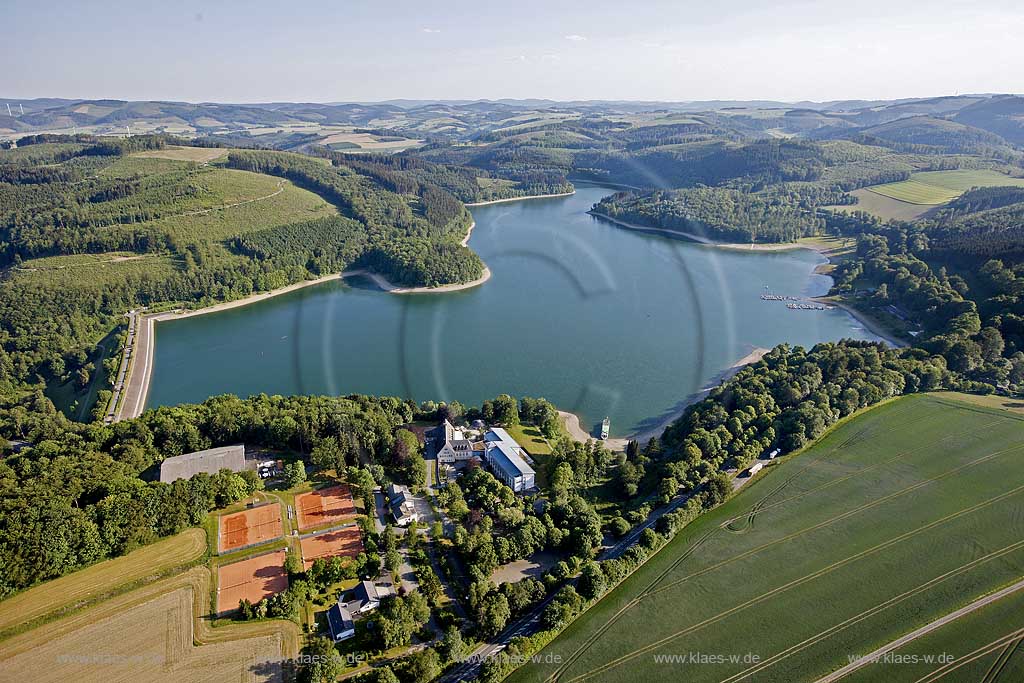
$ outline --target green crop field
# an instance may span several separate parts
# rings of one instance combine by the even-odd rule
[[[974,187],[1007,186],[1024,186],[1024,178],[1015,178],[992,170],[952,170],[913,173],[909,180],[873,186],[865,189],[877,194],[914,205],[937,205],[949,202]]]
[[[1011,412],[980,407],[943,396],[917,395],[884,404],[842,424],[805,452],[773,467],[723,506],[696,520],[638,571],[587,612],[510,680],[522,681],[809,681],[847,664],[849,656],[867,653],[1020,577],[1024,547],[1024,418]]]
[[[1010,683],[1024,680],[1024,591],[1020,591],[984,607],[892,651],[890,659],[903,662],[897,666],[887,666],[885,661],[869,664],[843,678],[844,683],[870,683],[881,680],[891,683],[915,683],[927,681],[978,681],[988,683]]]

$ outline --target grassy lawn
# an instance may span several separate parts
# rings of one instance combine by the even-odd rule
[[[20,629],[27,624],[61,611],[101,599],[128,585],[198,560],[207,551],[207,536],[202,529],[193,528],[136,550],[121,557],[101,562],[66,576],[42,584],[0,602],[0,633],[7,635]]]
[[[866,189],[889,198],[916,205],[936,205],[945,203],[954,199],[973,187],[1006,186],[1024,186],[1024,179],[1011,177],[991,170],[968,170],[935,171],[914,173],[909,180],[873,186]]]
[[[110,356],[118,353],[117,333],[119,329],[115,328],[97,344],[101,352],[92,361],[96,367],[89,385],[80,390],[74,378],[60,385],[48,383],[46,391],[47,395],[58,409],[71,419],[83,422],[90,421],[90,412],[95,404],[100,390],[109,389],[113,380],[108,378],[108,374],[103,363]]]
[[[521,446],[531,455],[550,455],[552,452],[551,446],[543,435],[539,428],[531,425],[517,425],[506,427],[506,431],[510,434],[517,443]]]
[[[729,502],[694,522],[636,573],[585,614],[540,654],[561,656],[561,664],[531,663],[509,678],[514,681],[723,680],[789,681],[813,680],[847,663],[847,655],[867,652],[1019,578],[1024,549],[1024,419],[1007,411],[988,409],[938,396],[920,395],[889,402],[842,424],[800,455],[788,459],[745,487]],[[696,652],[740,658],[708,666],[667,664],[654,658]]]

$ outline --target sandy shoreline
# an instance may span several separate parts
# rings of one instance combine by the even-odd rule
[[[658,419],[657,423],[625,438],[609,438],[604,441],[605,445],[612,450],[623,450],[629,440],[635,440],[643,444],[656,437],[660,437],[667,426],[682,416],[688,406],[703,399],[713,389],[737,373],[744,367],[760,360],[770,349],[758,347],[713,377],[704,388],[686,398]],[[559,410],[560,415],[567,430],[574,440],[582,442],[596,438],[582,428],[579,416],[571,412]]]
[[[693,233],[672,229],[641,225],[628,222],[599,213],[590,211],[590,215],[603,219],[628,229],[636,231],[682,237],[689,239],[702,245],[723,249],[747,251],[786,251],[798,249],[807,249],[821,253],[821,250],[810,245],[797,243],[775,243],[767,244],[749,243],[751,244],[721,242]]]
[[[804,243],[758,244],[747,244],[718,242],[702,236],[691,233],[630,223],[598,213],[589,212],[593,215],[630,230],[684,237],[709,247],[732,250],[751,251],[783,251],[799,249],[811,250],[825,257],[828,261],[815,268],[815,273],[829,275],[820,271],[821,267],[831,263],[827,249],[817,245]],[[827,296],[812,297],[811,300],[841,308],[873,334],[895,348],[906,348],[910,345],[895,337],[853,306],[832,299]]]
[[[478,286],[489,280],[492,274],[489,268],[485,265],[481,277],[469,282],[431,287],[403,287],[395,285],[379,274],[368,270],[347,271],[343,276],[361,275],[370,279],[382,290],[394,294],[426,294],[458,291]]]
[[[183,309],[139,316],[139,330],[132,353],[136,361],[132,363],[124,382],[124,396],[113,417],[114,421],[136,417],[143,411],[148,393],[152,372],[157,322],[176,320],[238,308],[305,288],[352,276],[363,276],[368,278],[383,291],[393,294],[416,294],[445,293],[467,289],[481,285],[491,278],[492,273],[485,263],[482,276],[470,282],[432,287],[402,287],[390,282],[383,275],[364,269],[350,270],[292,284],[271,291],[258,293],[239,299],[192,310]],[[469,204],[465,206],[479,206],[497,203],[573,195],[575,191],[568,193],[519,197]],[[476,224],[473,220],[460,244],[467,246]]]
[[[825,304],[835,306],[844,310],[854,318],[870,332],[881,339],[894,348],[909,348],[910,345],[906,342],[896,338],[854,307],[826,296],[827,297],[815,297],[811,300]]]
[[[471,207],[476,207],[502,203],[538,199],[552,198],[570,196],[575,194],[575,190],[565,193],[560,193],[540,195],[532,195],[492,200],[481,202],[465,203],[464,206]]]

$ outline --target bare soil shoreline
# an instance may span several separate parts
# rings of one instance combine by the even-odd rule
[[[540,195],[533,195],[518,197],[505,198],[480,202],[466,203],[465,206],[470,207],[476,207],[509,202],[560,197],[575,195],[575,190],[569,192]]]
[[[591,214],[627,229],[643,232],[683,237],[708,247],[739,251],[789,251],[799,249],[811,250],[821,255],[831,262],[828,248],[814,243],[797,242],[773,244],[749,244],[720,242],[693,233],[630,223],[598,213],[591,212]],[[841,308],[873,334],[895,348],[905,348],[909,346],[906,342],[897,338],[889,331],[883,328],[855,307],[828,297],[814,297],[813,300]],[[823,264],[814,269],[817,274],[829,274],[821,271]]]
[[[613,451],[624,450],[628,441],[635,440],[643,444],[654,438],[661,436],[667,426],[682,416],[687,407],[701,400],[713,389],[748,365],[759,361],[770,349],[757,347],[730,366],[713,377],[704,388],[688,397],[660,417],[656,423],[637,432],[626,438],[610,438],[603,441]],[[582,427],[579,416],[571,412],[559,410],[560,415],[567,430],[573,439],[580,442],[597,439]]]
[[[117,421],[137,417],[144,409],[151,381],[157,322],[176,320],[233,309],[320,284],[353,276],[363,276],[369,278],[383,291],[393,294],[419,294],[448,293],[478,286],[488,281],[493,273],[485,263],[482,276],[470,282],[432,287],[403,287],[390,282],[383,275],[364,269],[349,270],[295,283],[270,291],[258,293],[239,299],[192,310],[183,309],[139,316],[138,325],[139,333],[136,338],[135,348],[131,350],[134,360],[124,381],[124,397],[116,408],[113,420]],[[519,197],[465,205],[478,206],[495,203],[572,195],[574,191],[570,193]],[[467,246],[476,224],[473,220],[460,244]]]

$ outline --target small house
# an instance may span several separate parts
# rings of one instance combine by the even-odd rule
[[[347,604],[347,608],[356,613],[363,614],[374,610],[379,607],[381,599],[386,596],[386,591],[380,589],[371,581],[363,581],[353,588],[353,599]]]
[[[388,503],[392,517],[397,525],[403,527],[407,526],[414,521],[419,521],[419,515],[417,511],[411,494],[408,488],[404,486],[391,483],[388,488]]]
[[[330,608],[327,613],[328,626],[332,640],[337,643],[351,638],[355,636],[355,628],[353,619],[349,611],[343,602],[340,600]]]

